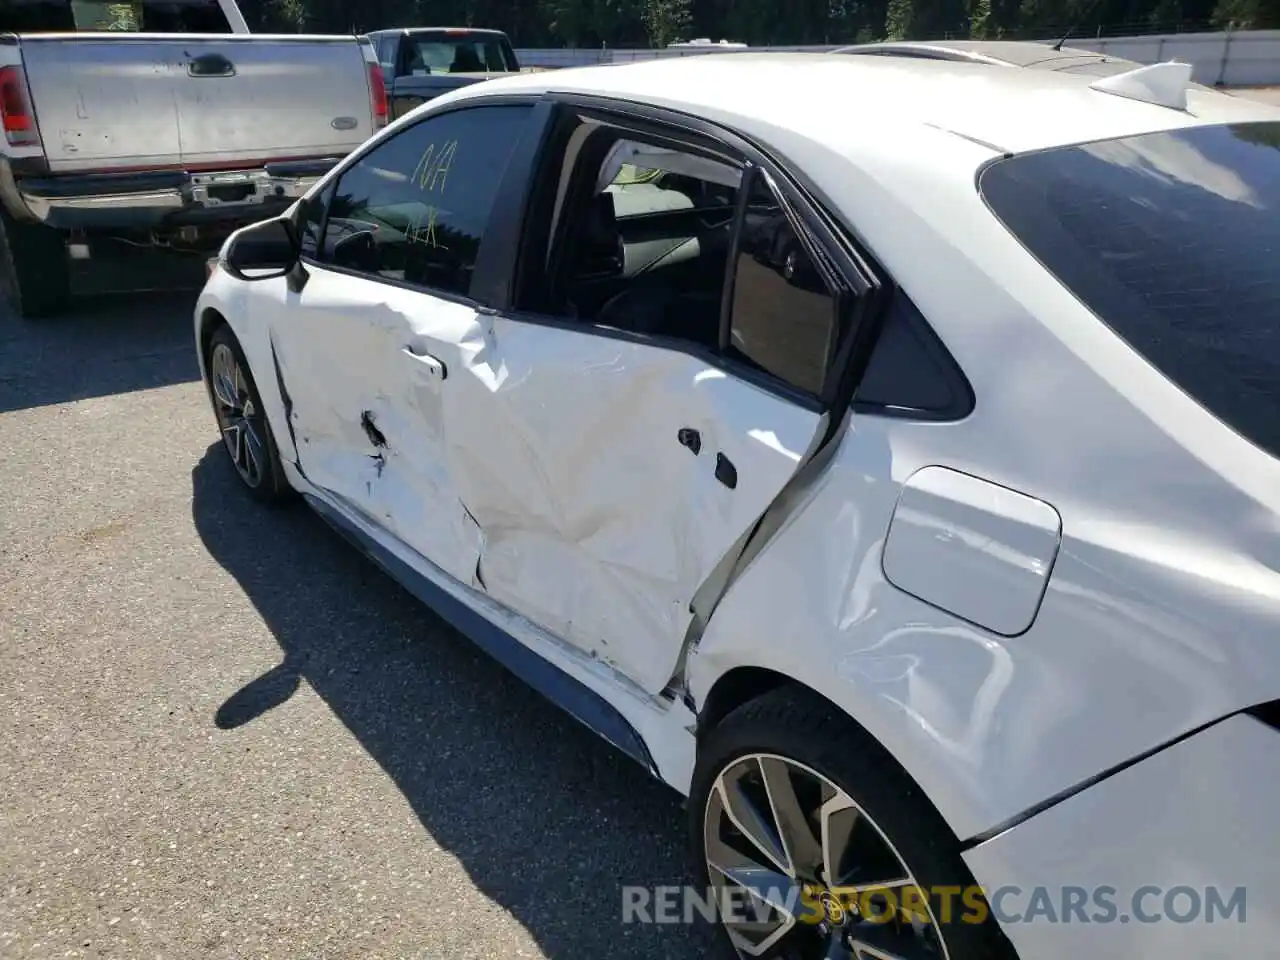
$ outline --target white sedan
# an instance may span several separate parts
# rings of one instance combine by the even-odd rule
[[[1280,110],[1194,87],[1188,66],[1163,64],[1102,78],[903,58],[738,53],[527,75],[470,86],[406,115],[345,160],[285,216],[237,232],[224,247],[194,313],[199,358],[229,457],[251,495],[274,502],[299,496],[441,615],[558,704],[687,797],[693,850],[728,941],[742,957],[890,959],[1266,956],[1279,932],[1280,841],[1273,800],[1280,778],[1280,408]]]

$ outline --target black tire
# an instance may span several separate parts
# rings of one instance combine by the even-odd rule
[[[70,298],[70,260],[62,232],[40,224],[17,219],[0,207],[0,292],[10,309],[25,320],[52,316],[65,308]]]
[[[229,326],[224,323],[216,328],[209,340],[205,357],[206,371],[211,401],[221,437],[233,469],[244,487],[254,498],[265,503],[280,504],[295,500],[297,495],[288,482],[270,424],[251,370],[240,344]],[[240,372],[243,394],[252,404],[251,425],[260,442],[262,464],[258,467],[256,480],[250,475],[232,451],[233,443],[229,438],[227,415],[220,403],[214,383],[215,358],[220,349],[229,350]]]
[[[695,874],[703,884],[710,884],[704,824],[712,791],[720,773],[751,754],[767,754],[787,759],[819,774],[846,793],[887,838],[919,887],[928,892],[953,886],[976,892],[976,883],[961,857],[958,841],[921,790],[883,748],[829,703],[799,687],[783,687],[742,705],[701,736],[688,806]],[[929,900],[936,930],[945,945],[948,960],[1016,960],[1014,949],[989,913],[983,922],[975,922],[958,897],[953,899],[948,923],[936,897]],[[728,958],[738,954],[723,925],[719,926],[720,947]]]

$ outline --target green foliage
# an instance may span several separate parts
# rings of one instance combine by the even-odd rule
[[[691,0],[643,0],[643,21],[651,46],[661,48],[672,42],[688,38],[684,35],[692,23],[691,8]]]
[[[1213,14],[1214,24],[1222,28],[1235,29],[1271,29],[1280,28],[1280,0],[1220,0]]]
[[[978,39],[1055,37],[1072,27],[1076,35],[1158,28],[1162,32],[1186,21],[1236,29],[1280,28],[1280,0],[785,0],[456,0],[240,0],[248,23],[256,30],[335,32],[359,32],[394,26],[467,25],[504,29],[518,47],[662,47],[672,42],[699,37],[740,41],[756,46],[868,42],[881,39],[923,39],[970,36]],[[108,21],[122,23],[132,5],[126,1],[103,4]]]

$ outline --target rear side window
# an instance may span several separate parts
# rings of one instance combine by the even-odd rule
[[[29,33],[50,32],[139,32],[229,34],[232,28],[216,0],[87,0],[0,0],[0,31]]]
[[[1237,432],[1274,455],[1280,455],[1280,122],[1209,126],[1056,149],[997,161],[983,172],[978,187],[989,207],[1034,255],[1097,316],[1172,381]]]
[[[377,54],[380,65],[388,77],[394,76],[396,52],[398,48],[399,36],[393,35],[380,37],[377,42]]]
[[[405,76],[423,76],[452,73],[516,72],[518,68],[514,54],[508,41],[503,36],[462,30],[410,34],[404,40],[402,46],[404,52],[398,73]]]
[[[517,105],[473,107],[427,118],[377,146],[341,175],[329,206],[320,259],[335,266],[387,280],[393,280],[464,296],[469,292],[472,273],[496,195],[530,107]]]

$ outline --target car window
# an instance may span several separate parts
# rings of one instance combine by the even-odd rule
[[[407,49],[399,71],[401,75],[424,76],[436,74],[490,72],[515,72],[514,57],[509,57],[509,45],[500,37],[463,31],[451,32],[441,31],[432,33],[411,35],[403,41]]]
[[[881,330],[854,398],[855,405],[861,412],[882,413],[936,420],[958,419],[971,412],[973,401],[972,392],[963,373],[914,303],[900,287],[893,291]]]
[[[720,309],[731,243],[738,169],[724,162],[677,149],[656,147],[606,133],[587,150],[574,175],[588,191],[567,201],[574,206],[566,211],[561,260],[557,279],[564,294],[554,312],[581,322],[642,334],[680,339],[714,350],[718,344]],[[707,183],[716,184],[725,200],[708,210],[700,207],[697,200]]]
[[[1280,122],[1195,127],[1049,150],[998,161],[983,171],[978,187],[990,208],[1030,251],[1104,323],[1184,391],[1242,435],[1272,453],[1280,456],[1280,210]]]
[[[320,260],[338,267],[460,295],[466,295],[489,216],[512,151],[531,108],[520,104],[461,109],[422,121],[374,148],[340,176],[330,205]]]
[[[380,65],[388,77],[394,76],[395,66],[395,57],[398,46],[398,36],[384,36],[379,38],[377,45],[377,53]]]
[[[735,162],[697,150],[615,137],[593,146],[589,139],[570,180],[594,185],[586,200],[569,193],[552,276],[551,312],[584,323],[686,343],[731,358],[807,394],[819,395],[824,387],[837,331],[837,304],[768,181],[759,175],[752,178],[745,222],[736,247],[734,229],[743,172]],[[725,351],[721,345],[724,290],[733,272],[730,341]]]
[[[824,385],[836,334],[836,304],[822,276],[765,177],[751,177],[739,248],[735,252],[729,354],[807,393],[819,394]]]

